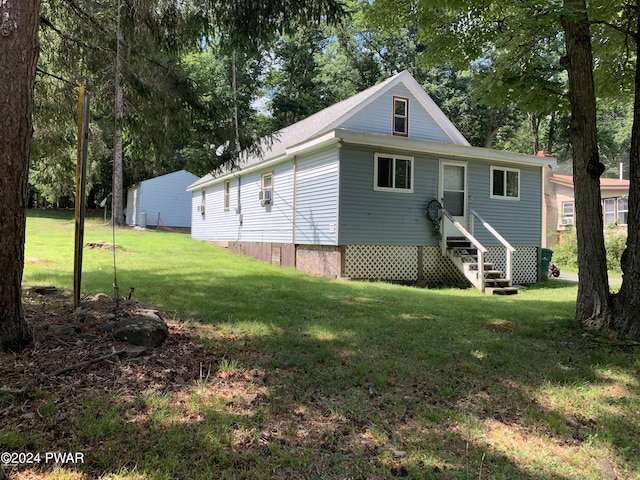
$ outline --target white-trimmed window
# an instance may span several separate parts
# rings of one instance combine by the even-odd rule
[[[409,99],[407,98],[393,96],[393,135],[408,136],[409,128],[408,121],[409,123]]]
[[[604,223],[605,225],[617,222],[616,221],[616,198],[608,198],[603,200],[603,209]]]
[[[398,156],[376,153],[374,160],[374,190],[379,191],[391,191],[409,193],[413,193],[413,174],[414,170],[413,165],[413,157]]]
[[[623,226],[627,225],[628,219],[628,197],[614,197],[612,198],[607,198],[602,200],[603,212],[603,221],[605,225],[614,223]]]
[[[198,206],[198,210],[200,214],[204,217],[205,216],[206,208],[206,191],[204,188],[201,192],[201,196],[200,205]]]
[[[273,201],[273,172],[266,172],[261,175],[261,187],[259,195],[259,198],[262,206],[268,205],[272,205]]]
[[[229,211],[230,207],[230,181],[228,180],[224,182],[224,211]]]
[[[617,225],[628,225],[628,198],[624,197],[619,197],[617,201],[618,214],[617,217]]]
[[[575,215],[574,202],[562,202],[562,210],[561,223],[563,226],[574,225],[575,219]]]
[[[520,184],[520,171],[517,169],[513,169],[501,167],[491,167],[491,198],[519,200]]]

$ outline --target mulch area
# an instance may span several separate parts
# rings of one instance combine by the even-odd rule
[[[145,391],[175,392],[195,387],[203,370],[216,369],[222,356],[212,348],[206,348],[199,341],[193,328],[181,322],[168,320],[160,313],[169,327],[169,336],[163,344],[153,349],[142,349],[116,339],[103,326],[126,316],[135,309],[152,307],[133,300],[121,300],[116,304],[115,300],[105,295],[90,296],[81,302],[82,314],[74,312],[71,293],[49,287],[40,293],[32,289],[23,293],[24,316],[33,330],[33,343],[21,352],[0,356],[0,423],[5,431],[10,430],[21,432],[38,431],[45,435],[39,440],[47,446],[47,450],[66,449],[71,433],[65,419],[82,409],[87,398],[105,393],[117,394],[121,398],[133,397]],[[73,326],[70,334],[55,334],[49,329],[51,325]],[[55,406],[55,417],[51,419],[45,410],[53,402]]]
[[[81,315],[75,313],[70,292],[49,287],[38,293],[33,289],[25,291],[23,297],[24,315],[33,332],[33,343],[22,352],[0,357],[0,388],[13,391],[34,385],[43,388],[68,389],[76,393],[85,388],[96,391],[119,384],[137,391],[153,388],[170,391],[182,389],[186,384],[192,384],[202,364],[217,363],[220,359],[213,350],[204,348],[198,340],[192,328],[181,322],[169,321],[159,312],[169,327],[169,337],[160,347],[144,350],[114,338],[109,331],[103,331],[104,325],[129,316],[136,309],[153,307],[134,300],[122,300],[118,302],[104,294],[88,297],[80,301]],[[83,368],[69,370],[58,375],[53,374],[85,362],[100,358],[116,352],[125,352]],[[53,325],[73,326],[73,332],[66,335],[54,334],[49,327]]]

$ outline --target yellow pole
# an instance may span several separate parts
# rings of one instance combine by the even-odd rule
[[[78,307],[80,299],[81,285],[82,261],[84,234],[86,179],[86,169],[88,145],[89,96],[85,92],[85,88],[82,84],[79,88],[78,115],[78,137],[77,158],[76,181],[75,212],[75,240],[74,263],[74,292],[73,301],[74,309]]]

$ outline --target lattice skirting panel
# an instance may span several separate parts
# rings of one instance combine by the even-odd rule
[[[467,281],[454,264],[447,258],[442,256],[440,248],[432,246],[420,247],[412,246],[349,245],[344,247],[343,270],[343,277],[355,279],[380,280],[406,282],[423,282],[433,284],[456,285],[468,285]],[[518,247],[513,258],[513,282],[527,284],[536,283],[538,275],[538,247]],[[490,247],[487,256],[487,261],[494,262],[497,269],[504,270],[506,266],[504,248]]]
[[[512,280],[514,284],[531,284],[538,282],[538,264],[539,260],[538,247],[517,247],[512,259],[513,276]],[[493,262],[498,270],[505,271],[506,267],[505,247],[488,247],[487,261]]]
[[[416,281],[418,277],[418,247],[404,246],[357,245],[345,246],[343,275],[349,278],[356,279],[402,281]]]

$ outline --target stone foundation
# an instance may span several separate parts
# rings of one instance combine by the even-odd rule
[[[343,265],[343,255],[342,248],[338,246],[316,245],[298,245],[296,251],[296,267],[301,270],[311,274],[317,275],[329,278],[337,278],[342,277]]]

